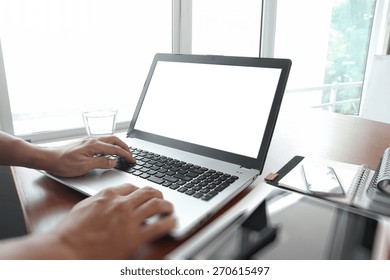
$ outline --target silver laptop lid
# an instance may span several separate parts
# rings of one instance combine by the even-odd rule
[[[292,61],[285,59],[237,57],[200,55],[156,54],[153,61],[128,131],[127,136],[131,138],[136,138],[229,162],[248,168],[253,168],[262,171],[276,122]]]

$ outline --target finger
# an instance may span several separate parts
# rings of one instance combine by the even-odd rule
[[[117,161],[113,159],[111,159],[104,157],[92,157],[86,160],[86,168],[89,170],[97,168],[104,169],[108,169],[115,168],[117,165]]]
[[[73,207],[75,209],[79,209],[85,207],[90,207],[90,202],[102,197],[107,199],[112,202],[115,198],[120,197],[124,197],[138,190],[139,188],[133,185],[134,184],[123,184],[106,188],[91,196],[83,200],[77,204]]]
[[[173,230],[176,225],[176,220],[173,216],[169,215],[164,217],[152,224],[147,224],[143,227],[141,232],[145,242],[149,243],[155,240],[168,234]]]
[[[130,152],[128,145],[119,138],[115,136],[106,136],[98,138],[98,140],[106,143],[116,145],[120,147],[125,150],[125,151]]]
[[[144,203],[134,210],[134,215],[139,222],[143,222],[147,219],[156,215],[161,216],[161,217],[165,215],[170,214],[173,212],[173,205],[169,202],[165,200],[161,199],[153,198]]]
[[[116,155],[122,158],[128,162],[131,163],[135,163],[135,160],[133,156],[130,151],[125,150],[119,146],[111,144],[106,143],[101,141],[99,141],[94,144],[95,145],[91,145],[90,150],[91,154],[96,155],[96,154],[111,155]]]
[[[155,189],[148,187],[144,187],[132,193],[128,196],[128,200],[132,205],[133,209],[137,208],[146,202],[154,198],[158,198],[162,199],[163,197],[162,193],[159,191]]]
[[[105,193],[112,193],[116,195],[125,196],[126,196],[134,192],[139,189],[139,188],[133,185],[134,184],[126,183],[128,184],[123,184],[115,186],[110,187],[105,189],[100,192]]]

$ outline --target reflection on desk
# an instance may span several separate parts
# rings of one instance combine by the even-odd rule
[[[374,248],[378,226],[378,221],[379,217],[371,215],[370,216],[355,212],[350,209],[342,208],[337,206],[304,196],[293,194],[279,196],[270,201],[268,209],[270,218],[270,222],[280,225],[279,235],[275,241],[252,257],[258,259],[370,259],[374,258]]]
[[[185,257],[191,259],[234,259],[241,255],[243,249],[252,247],[257,244],[262,237],[267,238],[257,252],[253,252],[248,258],[253,259],[296,259],[300,260],[313,259],[377,259],[379,257],[375,247],[382,243],[379,231],[381,221],[381,217],[356,211],[352,209],[325,202],[303,195],[282,190],[275,188],[259,206],[256,210],[266,205],[266,225],[261,217],[257,217],[259,222],[264,225],[256,232],[252,229],[248,235],[248,228],[241,223],[237,222],[197,251]],[[272,238],[265,236],[265,232],[277,228],[276,235]]]

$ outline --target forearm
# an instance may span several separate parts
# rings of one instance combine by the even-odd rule
[[[47,164],[47,159],[48,155],[45,149],[38,146],[35,146],[22,139],[14,137],[10,135],[0,132],[0,165],[21,166],[38,169],[44,169]]]
[[[51,233],[44,235],[31,235],[24,237],[9,239],[0,242],[0,259],[13,259],[17,260],[60,259],[77,259],[77,255],[71,250],[66,245],[57,235]]]
[[[130,163],[136,163],[126,143],[114,136],[110,136],[97,138],[87,138],[65,146],[47,148],[34,145],[23,140],[4,133],[0,132],[0,165],[21,166],[35,169],[44,170],[54,175],[67,177],[71,177],[83,175],[92,169],[99,168],[109,169],[115,167],[117,163],[116,160],[103,157],[98,157],[95,155],[116,155]]]

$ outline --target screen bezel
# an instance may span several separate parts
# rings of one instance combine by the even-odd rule
[[[291,60],[287,59],[265,58],[238,57],[226,56],[200,55],[165,54],[157,53],[154,58],[147,77],[127,133],[127,137],[140,139],[167,146],[173,148],[233,163],[248,168],[253,168],[262,171],[277,119],[291,66]],[[238,66],[259,67],[282,69],[273,100],[260,147],[257,158],[253,158],[195,144],[178,140],[135,129],[135,125],[149,86],[152,77],[157,64],[160,61],[194,63]]]

